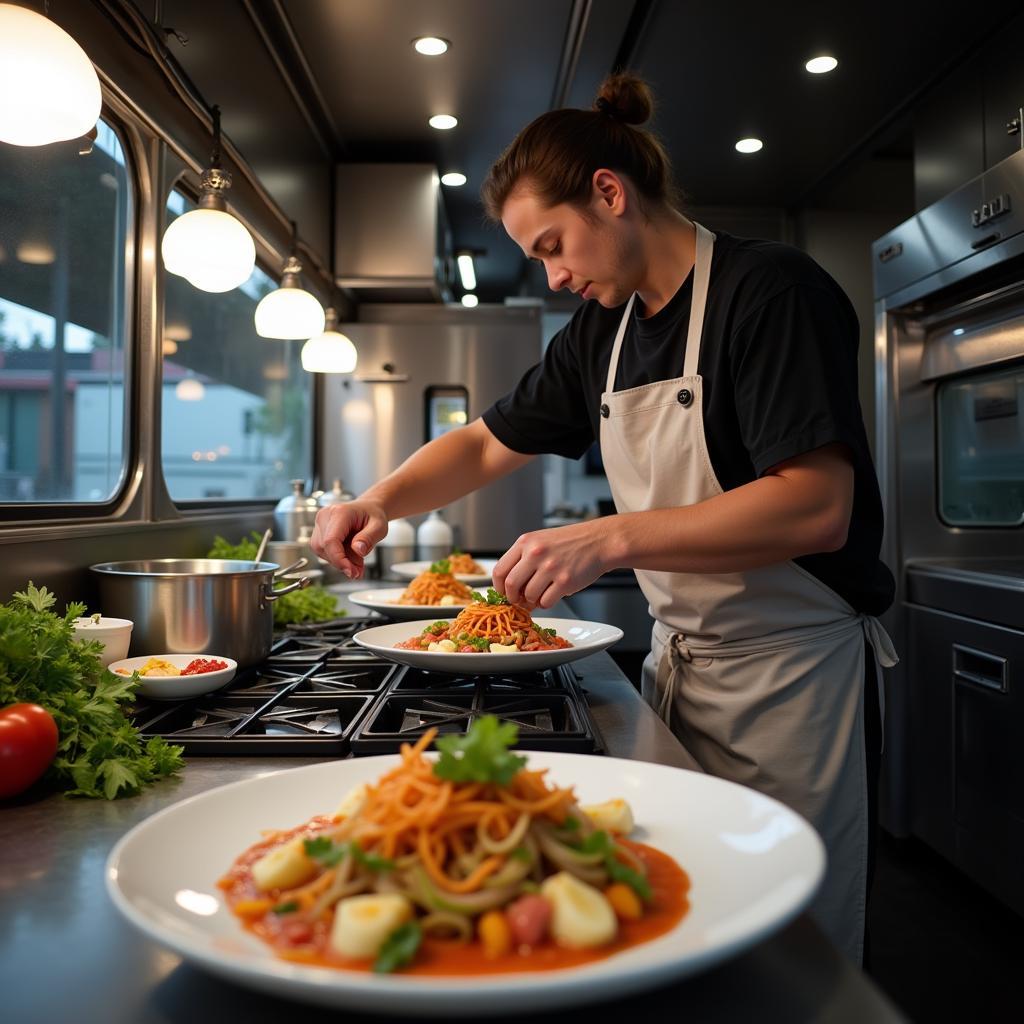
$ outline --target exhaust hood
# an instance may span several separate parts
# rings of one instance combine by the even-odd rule
[[[349,163],[336,166],[336,179],[334,268],[336,285],[354,292],[359,302],[451,302],[454,276],[451,233],[443,202],[437,170],[432,164]]]

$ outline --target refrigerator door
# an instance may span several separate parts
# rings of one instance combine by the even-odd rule
[[[387,306],[361,305],[359,321],[338,326],[358,348],[358,364],[354,375],[326,376],[321,428],[321,479],[339,477],[357,494],[391,471],[426,442],[456,425],[456,420],[472,421],[496,400],[508,392],[541,355],[541,312],[539,307],[480,306],[475,308],[409,304]],[[523,532],[542,527],[542,468],[539,458],[518,472],[448,506],[445,517],[455,532],[455,543],[474,553],[501,553]]]

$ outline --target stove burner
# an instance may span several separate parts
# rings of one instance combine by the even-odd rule
[[[481,715],[492,714],[519,727],[519,746],[525,749],[593,752],[602,749],[574,669],[565,665],[549,670],[499,676],[455,675],[396,665],[354,644],[351,636],[371,622],[386,621],[377,616],[293,628],[277,640],[264,664],[240,673],[225,691],[174,703],[139,700],[131,714],[144,739],[159,735],[183,746],[186,754],[370,754],[395,752],[434,725],[444,734],[462,734]]]

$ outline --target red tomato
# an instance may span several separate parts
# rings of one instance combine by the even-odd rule
[[[58,746],[58,731],[53,718],[45,709],[36,704],[20,703],[0,709],[0,799],[19,794],[40,778],[53,759]]]

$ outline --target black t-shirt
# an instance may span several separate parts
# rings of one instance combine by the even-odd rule
[[[878,615],[891,604],[895,590],[892,575],[878,558],[884,518],[857,392],[858,321],[851,303],[836,282],[805,253],[785,244],[716,234],[698,368],[703,380],[703,426],[712,466],[724,491],[749,483],[778,463],[836,441],[848,446],[855,471],[854,501],[847,543],[838,551],[808,555],[795,560],[859,611]],[[599,436],[600,408],[613,341],[625,307],[610,310],[588,300],[552,340],[541,362],[527,372],[513,391],[484,412],[483,419],[495,437],[516,452],[580,458]],[[664,308],[646,319],[638,297],[622,346],[614,391],[682,376],[692,289],[692,273]]]

